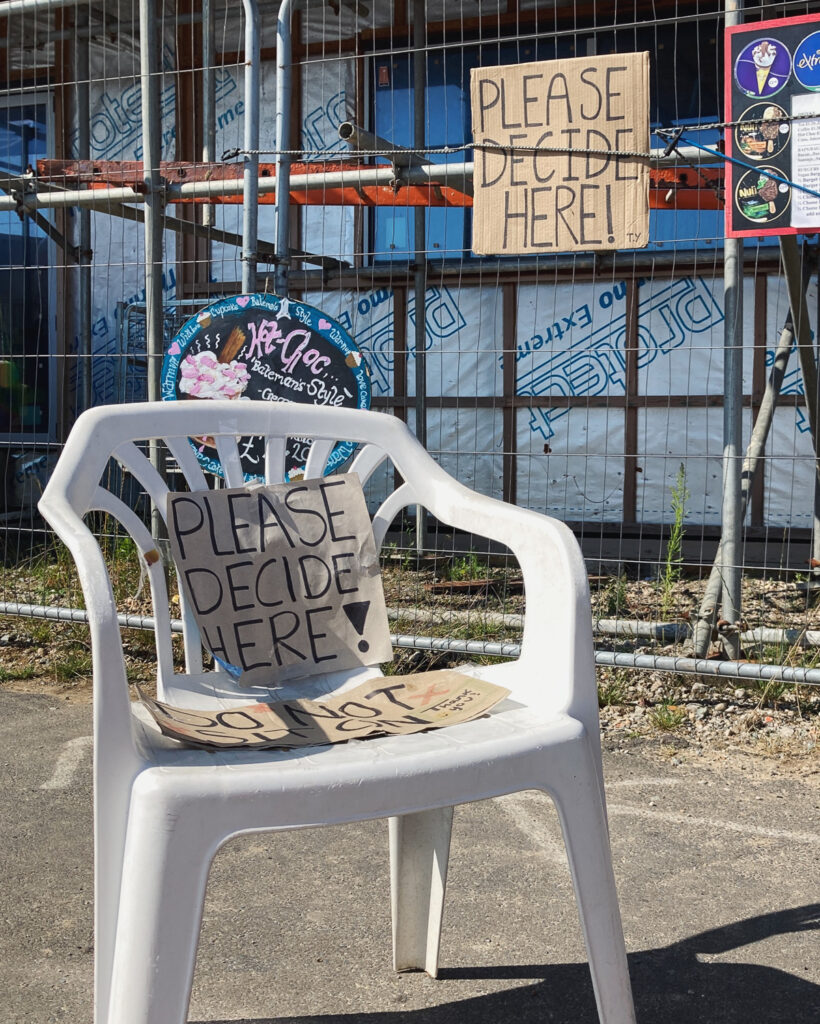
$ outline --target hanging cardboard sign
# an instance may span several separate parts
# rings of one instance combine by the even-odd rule
[[[476,145],[474,178],[473,251],[478,254],[534,254],[644,247],[649,241],[649,169],[646,160],[626,154],[649,152],[649,54],[629,53],[473,69],[471,73],[472,130]]]
[[[740,237],[793,234],[820,229],[820,14],[742,24],[725,30],[725,102],[729,124],[725,134],[726,166],[726,236]]]
[[[308,304],[274,295],[252,294],[222,299],[199,311],[183,325],[166,350],[161,376],[162,400],[250,399],[369,409],[371,394],[370,369],[355,343],[343,326]],[[261,437],[247,437],[240,443],[240,458],[246,481],[261,481],[265,447]],[[307,437],[290,438],[286,456],[286,480],[302,476],[311,441]],[[211,438],[192,440],[201,466],[221,477],[223,471]],[[350,441],[337,443],[328,461],[328,474],[340,468],[356,448]]]
[[[167,518],[170,542],[182,589],[196,619],[204,645],[227,670],[250,684],[268,685],[325,672],[391,661],[392,649],[377,553],[361,485],[355,473],[296,483],[168,494]]]
[[[301,699],[247,705],[224,710],[192,710],[176,708],[139,694],[163,733],[188,745],[213,750],[241,747],[247,749],[271,747],[288,748],[343,742],[349,739],[388,734],[406,734],[465,722],[485,714],[510,693],[508,689],[450,670],[443,670],[407,676],[376,678],[338,696],[319,701]]]

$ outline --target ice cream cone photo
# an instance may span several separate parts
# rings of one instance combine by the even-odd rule
[[[757,91],[759,95],[762,95],[768,81],[771,67],[775,60],[777,53],[777,48],[770,42],[763,40],[753,49],[752,57],[756,70]]]
[[[769,76],[769,72],[768,68],[758,68],[756,74],[758,89],[758,93],[762,95]]]

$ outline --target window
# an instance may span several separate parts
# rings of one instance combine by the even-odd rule
[[[12,439],[29,440],[47,439],[53,436],[55,404],[54,361],[49,358],[52,348],[53,255],[50,240],[29,217],[20,218],[15,211],[0,211],[0,434]],[[44,99],[24,97],[8,99],[0,107],[0,175],[20,176],[35,166],[37,159],[47,155],[47,107]]]

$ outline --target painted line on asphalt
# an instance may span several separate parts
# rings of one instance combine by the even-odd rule
[[[518,829],[540,848],[548,861],[556,865],[568,866],[567,856],[562,839],[557,838],[549,826],[549,815],[554,806],[547,795],[529,791],[522,791],[497,798],[495,802]],[[561,834],[557,816],[553,815],[552,819]]]
[[[802,832],[744,824],[718,819],[706,818],[627,805],[610,804],[608,806],[609,815],[623,815],[664,822],[670,824],[710,828],[708,829],[729,831],[751,836],[778,839],[791,842],[812,843],[820,842],[820,835],[814,833]]]
[[[64,743],[52,773],[51,778],[40,786],[40,790],[60,790],[69,788],[87,752],[91,749],[93,742],[93,737],[89,735],[75,738]]]
[[[620,787],[645,787],[673,786],[680,785],[683,780],[676,778],[665,778],[648,777],[644,778],[625,779],[612,781],[605,780],[606,789],[612,789]]]

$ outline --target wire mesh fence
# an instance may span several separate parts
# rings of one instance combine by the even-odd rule
[[[92,405],[158,397],[162,361],[181,326],[208,302],[242,292],[287,293],[329,315],[354,337],[370,368],[372,406],[403,418],[447,470],[470,487],[566,521],[587,557],[599,664],[718,674],[819,682],[820,619],[813,598],[818,581],[816,452],[807,377],[820,305],[816,233],[799,236],[794,247],[804,304],[795,324],[779,239],[765,232],[744,240],[736,279],[727,277],[724,223],[725,30],[728,14],[750,21],[820,14],[818,3],[617,2],[304,0],[297,3],[10,0],[0,13],[0,380],[4,612],[56,617],[82,600],[35,509],[37,498],[77,412]],[[475,255],[471,250],[473,170],[481,154],[472,150],[470,72],[490,66],[599,56],[650,52],[650,242],[642,248],[502,258]],[[508,553],[480,549],[421,516],[396,522],[383,556],[397,645],[412,651],[439,649],[447,656],[515,656],[526,602]],[[738,471],[755,428],[771,414],[758,459],[744,468],[735,513],[742,526],[729,563],[719,544],[725,534],[727,445]],[[739,614],[727,615],[723,581],[740,569]],[[145,615],[145,609],[123,591],[124,614]],[[707,583],[718,559],[717,599]]]

